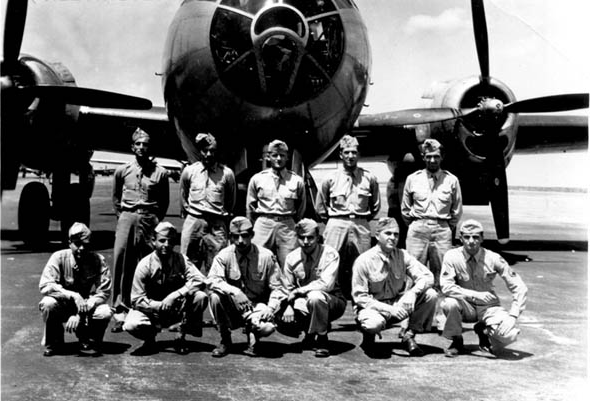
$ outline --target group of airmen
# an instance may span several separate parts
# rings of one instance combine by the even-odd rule
[[[515,340],[520,331],[515,323],[525,307],[527,287],[502,257],[482,247],[484,228],[474,219],[462,220],[461,188],[456,177],[440,167],[445,151],[438,141],[428,138],[421,146],[425,168],[407,176],[401,204],[402,223],[408,226],[407,251],[398,247],[400,228],[395,218],[383,217],[374,224],[374,242],[369,224],[381,209],[378,180],[371,172],[358,166],[359,146],[357,139],[346,134],[339,143],[342,166],[323,181],[315,203],[316,215],[326,224],[321,236],[318,221],[303,217],[307,208],[304,179],[286,168],[289,152],[286,142],[275,140],[268,145],[267,161],[270,167],[254,175],[247,186],[246,216],[232,216],[236,203],[236,181],[232,170],[218,161],[216,139],[210,133],[200,133],[195,138],[200,160],[182,170],[180,181],[181,216],[185,219],[180,234],[180,251],[174,250],[179,237],[176,226],[164,220],[169,203],[168,172],[153,161],[149,134],[138,128],[131,137],[135,160],[118,168],[114,174],[113,203],[118,219],[116,231],[112,272],[104,257],[90,250],[91,230],[80,222],[69,229],[69,248],[53,253],[43,271],[39,286],[43,297],[39,305],[44,321],[44,357],[61,353],[65,330],[78,335],[81,353],[100,355],[105,331],[114,316],[113,332],[126,331],[144,342],[131,353],[141,356],[158,352],[156,336],[164,328],[178,332],[173,347],[180,354],[189,353],[185,335],[202,336],[204,311],[208,308],[221,337],[211,356],[224,357],[232,351],[232,330],[242,327],[249,343],[244,352],[252,357],[260,354],[261,340],[276,331],[297,338],[303,333],[301,348],[313,350],[317,358],[330,356],[328,336],[332,323],[345,314],[347,298],[351,298],[357,325],[363,336],[361,347],[368,356],[377,356],[376,335],[398,324],[403,347],[412,357],[425,355],[415,339],[416,334],[439,330],[451,342],[444,355],[451,358],[467,352],[462,339],[463,323],[473,323],[482,351],[496,353]],[[503,308],[494,289],[494,277],[501,276],[513,297],[509,310]],[[452,247],[453,232],[457,226],[462,247]]]

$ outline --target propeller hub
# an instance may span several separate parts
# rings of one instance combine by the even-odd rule
[[[482,113],[487,115],[498,116],[502,114],[504,109],[504,105],[502,101],[494,98],[484,98],[479,102],[478,107]]]

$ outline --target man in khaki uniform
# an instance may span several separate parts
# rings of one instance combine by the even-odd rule
[[[113,256],[114,261],[113,272],[113,307],[116,312],[114,316],[116,323],[112,329],[113,332],[121,332],[125,316],[131,305],[130,295],[134,272],[138,262],[152,251],[152,232],[154,228],[165,216],[169,205],[169,189],[168,174],[166,170],[153,161],[151,147],[150,136],[138,127],[132,136],[132,151],[135,155],[135,160],[118,167],[114,173],[112,195],[112,199],[115,211],[118,218],[116,229]]]
[[[353,266],[352,283],[352,293],[357,321],[363,333],[363,342],[361,346],[369,356],[376,355],[375,335],[394,324],[409,318],[409,326],[402,338],[402,344],[411,356],[421,356],[425,354],[414,339],[416,333],[420,333],[430,329],[437,296],[436,291],[431,288],[434,282],[432,274],[429,270],[406,251],[396,247],[399,236],[399,227],[394,218],[382,218],[377,222],[376,233],[378,244],[358,257]],[[414,283],[410,288],[405,289],[407,277]]]
[[[61,353],[64,340],[64,321],[66,331],[76,334],[79,339],[80,352],[84,354],[101,355],[103,336],[112,315],[111,309],[107,303],[111,289],[111,278],[110,271],[103,256],[89,250],[91,231],[83,223],[74,223],[68,232],[69,248],[55,252],[48,261],[41,274],[39,288],[43,297],[39,305],[45,325],[44,335],[42,342],[46,348],[43,355],[48,357]]]
[[[280,332],[283,326],[291,326],[287,330],[299,334],[302,329],[305,333],[303,348],[314,348],[316,357],[328,357],[330,354],[328,346],[328,332],[330,323],[343,315],[346,308],[346,300],[340,290],[337,282],[339,263],[339,256],[337,251],[328,245],[319,244],[319,228],[317,223],[310,219],[302,219],[295,227],[300,247],[291,252],[287,257],[283,271],[283,285],[287,298],[286,307],[282,314],[282,319],[276,323]]]
[[[231,330],[244,326],[248,337],[248,347],[245,353],[249,356],[258,356],[259,339],[270,335],[275,331],[275,326],[272,322],[280,306],[280,300],[284,298],[279,277],[280,271],[274,255],[267,249],[253,243],[252,238],[254,234],[250,220],[239,215],[231,221],[229,227],[231,245],[221,250],[215,257],[208,276],[209,284],[209,297],[211,310],[218,326],[221,338],[220,344],[212,351],[212,357],[224,357],[229,353],[232,346]]]
[[[319,216],[327,223],[323,234],[325,243],[338,251],[341,259],[339,275],[339,281],[345,295],[350,297],[350,282],[352,265],[357,256],[371,248],[371,232],[369,223],[379,211],[381,205],[380,200],[379,185],[376,178],[373,174],[357,165],[359,156],[357,139],[349,135],[345,135],[340,142],[340,158],[344,166],[327,177],[317,195],[316,210]]]
[[[203,312],[207,305],[207,296],[204,291],[206,278],[190,261],[186,256],[173,250],[177,236],[176,228],[170,222],[162,222],[154,229],[153,240],[155,250],[140,261],[135,271],[131,295],[133,308],[127,315],[123,329],[138,338],[144,340],[144,344],[132,352],[136,355],[146,355],[158,352],[155,339],[162,327],[169,327],[180,321],[179,333],[174,341],[174,347],[177,353],[186,355],[189,351],[185,339],[187,333],[198,337],[202,336],[202,318]]]
[[[442,306],[446,319],[443,336],[452,340],[450,347],[445,351],[445,356],[454,357],[465,352],[462,335],[462,322],[476,322],[474,329],[479,338],[480,350],[496,353],[509,344],[515,341],[520,331],[516,325],[516,320],[525,308],[527,288],[523,281],[500,255],[481,247],[483,239],[483,226],[478,221],[469,219],[460,226],[460,236],[463,246],[449,251],[444,258],[440,280],[443,294],[447,296],[444,300]],[[502,308],[493,283],[496,276],[500,276],[512,294],[512,302],[509,312]]]
[[[440,168],[444,155],[444,150],[441,144],[435,139],[427,139],[421,146],[422,154],[426,167],[408,176],[404,188],[401,213],[403,218],[408,227],[406,246],[407,251],[423,264],[427,264],[433,273],[435,281],[435,288],[439,288],[440,267],[445,253],[452,247],[452,233],[462,215],[462,199],[459,181],[454,175]],[[430,247],[435,248],[429,252]]]
[[[180,252],[188,256],[191,261],[207,275],[213,258],[221,249],[227,246],[227,223],[234,208],[236,197],[236,184],[233,171],[229,168],[218,162],[216,157],[217,143],[213,135],[206,133],[199,133],[196,137],[196,145],[201,159],[183,170],[180,180],[180,188],[181,216],[185,217],[181,237]]]

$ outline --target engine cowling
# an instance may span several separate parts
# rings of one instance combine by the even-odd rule
[[[461,119],[430,124],[431,134],[435,138],[440,133],[454,132],[454,139],[458,144],[463,155],[468,157],[469,161],[480,164],[486,161],[485,150],[486,143],[483,139],[483,135],[490,130],[495,130],[502,143],[505,166],[508,166],[514,151],[517,133],[517,114],[509,113],[499,113],[492,122],[489,116],[477,114]],[[490,83],[482,83],[477,75],[463,79],[442,83],[435,84],[430,91],[423,95],[423,98],[431,100],[430,107],[466,108],[477,107],[480,102],[485,99],[499,99],[498,105],[506,104],[516,101],[514,94],[506,84],[494,78],[490,78]]]

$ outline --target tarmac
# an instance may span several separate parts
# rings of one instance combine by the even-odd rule
[[[240,353],[246,347],[246,337],[238,330],[233,333],[236,351],[222,359],[211,358],[210,352],[220,339],[214,327],[206,327],[202,338],[188,337],[190,349],[189,355],[177,355],[170,346],[175,334],[165,331],[157,337],[160,353],[150,356],[131,356],[130,351],[142,343],[128,334],[106,332],[104,356],[95,358],[77,356],[75,336],[66,334],[67,354],[43,358],[41,342],[43,326],[38,307],[40,297],[38,286],[41,270],[52,252],[61,248],[58,223],[52,222],[51,242],[45,250],[32,251],[23,246],[16,230],[16,215],[19,192],[28,179],[20,180],[17,190],[4,193],[2,198],[1,285],[1,395],[3,400],[380,400],[586,400],[588,389],[588,325],[587,192],[510,190],[512,241],[503,248],[504,255],[529,287],[527,309],[518,321],[522,331],[519,340],[496,357],[477,350],[477,338],[469,323],[464,326],[465,342],[471,353],[450,359],[444,357],[444,350],[450,343],[436,332],[418,335],[417,340],[427,354],[420,358],[410,358],[400,345],[397,328],[386,331],[379,343],[382,356],[370,359],[359,347],[362,336],[356,329],[350,303],[344,316],[333,324],[330,340],[331,357],[323,359],[315,358],[312,351],[300,351],[298,340],[275,333],[264,341],[261,357],[252,358]],[[111,177],[98,177],[92,203],[93,246],[111,262],[116,220],[110,201]],[[480,219],[490,229],[485,246],[495,246],[491,213],[487,207],[465,207],[464,216]],[[167,219],[180,226],[181,222],[178,212],[177,187],[172,186],[171,205]],[[500,278],[496,284],[504,305],[510,305],[510,295]]]

